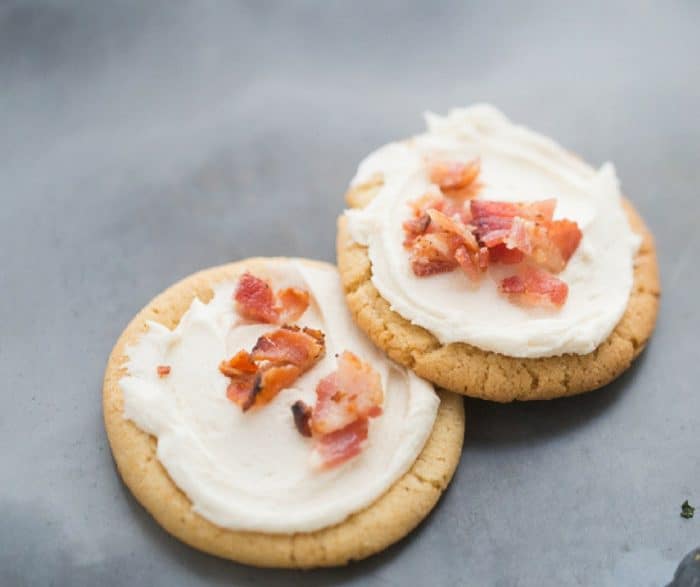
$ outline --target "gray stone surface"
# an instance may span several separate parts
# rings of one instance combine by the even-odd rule
[[[700,543],[700,519],[682,520],[678,509],[684,498],[700,505],[698,311],[699,198],[700,6],[697,2],[449,3],[375,1],[363,3],[19,2],[0,3],[0,453],[0,585],[270,585],[659,585],[669,580],[682,555]],[[381,555],[343,569],[307,573],[254,570],[199,554],[167,536],[135,502],[116,475],[101,421],[101,376],[111,346],[132,315],[161,289],[197,269],[252,255],[287,254],[333,260],[334,221],[343,206],[342,193],[359,159],[373,147],[422,129],[421,111],[490,100],[515,119],[551,135],[592,162],[615,161],[624,187],[657,235],[664,290],[657,335],[634,369],[604,390],[571,400],[503,406],[468,400],[468,437],[457,477],[432,516],[408,538]]]

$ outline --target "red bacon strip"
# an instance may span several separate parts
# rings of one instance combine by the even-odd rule
[[[333,467],[357,455],[361,450],[362,444],[367,437],[369,418],[379,417],[382,413],[383,393],[380,376],[370,365],[364,362],[351,352],[345,351],[339,356],[337,370],[320,380],[316,389],[316,403],[312,409],[301,401],[296,402],[292,407],[295,424],[300,433],[306,436],[311,435],[315,440],[315,447],[325,468]]]
[[[291,386],[302,375],[317,363],[325,354],[325,343],[324,334],[320,331],[307,328],[302,329],[294,326],[285,326],[260,337],[250,353],[244,350],[240,351],[230,359],[221,363],[219,367],[220,371],[231,380],[227,390],[227,397],[246,411],[252,407],[262,406],[270,402],[281,390]]]
[[[267,281],[246,272],[240,278],[234,296],[238,313],[244,318],[251,321],[275,324],[293,322],[299,319],[306,310],[309,304],[309,292],[295,288],[287,288],[275,293]]]
[[[503,279],[499,286],[499,290],[514,302],[524,306],[537,306],[559,308],[565,303],[568,295],[568,285],[560,279],[541,269],[527,265],[517,274]]]

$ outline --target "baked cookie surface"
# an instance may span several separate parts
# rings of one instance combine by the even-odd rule
[[[372,504],[338,524],[315,531],[290,534],[274,534],[246,531],[235,531],[217,526],[193,511],[191,502],[172,480],[156,457],[157,439],[123,417],[124,398],[118,381],[125,375],[126,345],[133,345],[147,329],[146,321],[151,320],[173,329],[196,296],[207,303],[213,295],[212,285],[232,278],[246,269],[255,270],[255,266],[270,259],[252,259],[205,270],[185,278],[159,295],[137,314],[120,337],[110,356],[104,379],[103,410],[107,434],[120,475],[136,498],[164,529],[184,542],[205,552],[247,564],[268,567],[304,568],[337,565],[364,558],[382,550],[407,534],[430,512],[447,486],[459,462],[465,426],[462,398],[439,391],[441,401],[433,430],[421,453],[409,471]]]
[[[460,394],[499,402],[551,399],[591,391],[608,383],[623,373],[643,350],[653,331],[657,315],[660,290],[657,261],[653,237],[629,201],[624,201],[624,207],[632,230],[641,236],[641,244],[635,258],[634,283],[625,312],[611,334],[592,353],[581,355],[571,354],[538,358],[518,358],[480,349],[465,343],[442,344],[427,330],[410,322],[393,310],[372,283],[372,268],[366,247],[352,241],[344,215],[338,219],[337,261],[349,308],[356,322],[368,336],[394,360],[414,370],[417,374],[441,387]],[[381,179],[351,188],[345,197],[350,208],[363,208],[375,197],[382,185]]]

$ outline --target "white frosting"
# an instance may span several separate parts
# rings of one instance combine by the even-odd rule
[[[569,353],[584,354],[593,351],[612,331],[625,310],[633,282],[633,263],[641,239],[631,231],[622,206],[619,187],[613,164],[607,163],[596,171],[547,138],[510,122],[503,114],[486,104],[450,111],[446,118],[427,113],[428,132],[406,141],[384,145],[361,163],[351,185],[361,185],[381,174],[385,182],[374,199],[364,210],[346,210],[351,237],[367,247],[372,266],[372,282],[396,312],[433,333],[442,343],[465,342],[486,350],[516,357],[543,357]],[[407,203],[438,187],[430,183],[423,157],[429,154],[466,162],[479,156],[481,164],[479,199],[509,201],[557,199],[555,217],[576,220],[584,235],[579,248],[559,277],[569,285],[569,297],[562,309],[552,311],[519,307],[497,293],[498,280],[514,269],[496,268],[476,288],[461,271],[420,278],[413,274],[403,242],[402,222],[411,215]]]
[[[158,439],[157,457],[179,488],[187,494],[196,512],[221,527],[275,533],[311,531],[340,522],[353,513],[371,504],[412,466],[432,430],[439,401],[431,385],[383,357],[355,327],[346,309],[337,272],[330,268],[310,266],[295,260],[267,264],[257,275],[270,277],[275,288],[295,286],[309,290],[313,301],[298,324],[323,330],[326,336],[326,355],[324,359],[266,406],[245,413],[225,397],[229,380],[218,371],[219,362],[241,349],[250,349],[260,335],[276,326],[240,323],[232,302],[235,281],[219,284],[208,305],[196,298],[173,332],[158,323],[149,322],[149,329],[128,352],[127,375],[119,381],[124,395],[124,416]],[[331,470],[319,470],[314,464],[313,442],[296,431],[290,407],[299,398],[313,406],[317,381],[337,368],[335,354],[347,349],[371,364],[381,375],[384,391],[384,415],[370,420],[369,438],[361,455]],[[171,365],[171,373],[162,379],[155,373],[158,365]]]

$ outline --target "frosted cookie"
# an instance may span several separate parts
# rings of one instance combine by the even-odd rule
[[[652,236],[629,202],[622,198],[613,166],[609,162],[596,171],[549,139],[510,122],[494,108],[484,105],[451,111],[445,118],[429,113],[427,133],[380,148],[361,163],[346,198],[350,208],[339,220],[337,246],[339,269],[350,309],[357,323],[389,356],[437,385],[462,394],[497,401],[547,399],[589,391],[606,384],[625,371],[643,349],[655,326],[659,294],[658,270]]]
[[[209,553],[251,565],[300,568],[338,565],[376,553],[406,535],[430,512],[453,475],[459,459],[464,433],[464,414],[461,398],[448,393],[436,394],[431,385],[386,358],[356,328],[346,308],[337,271],[330,265],[302,259],[253,259],[202,271],[176,284],[150,302],[129,324],[110,355],[104,381],[103,406],[108,437],[120,474],[137,499],[167,531],[188,544]]]

